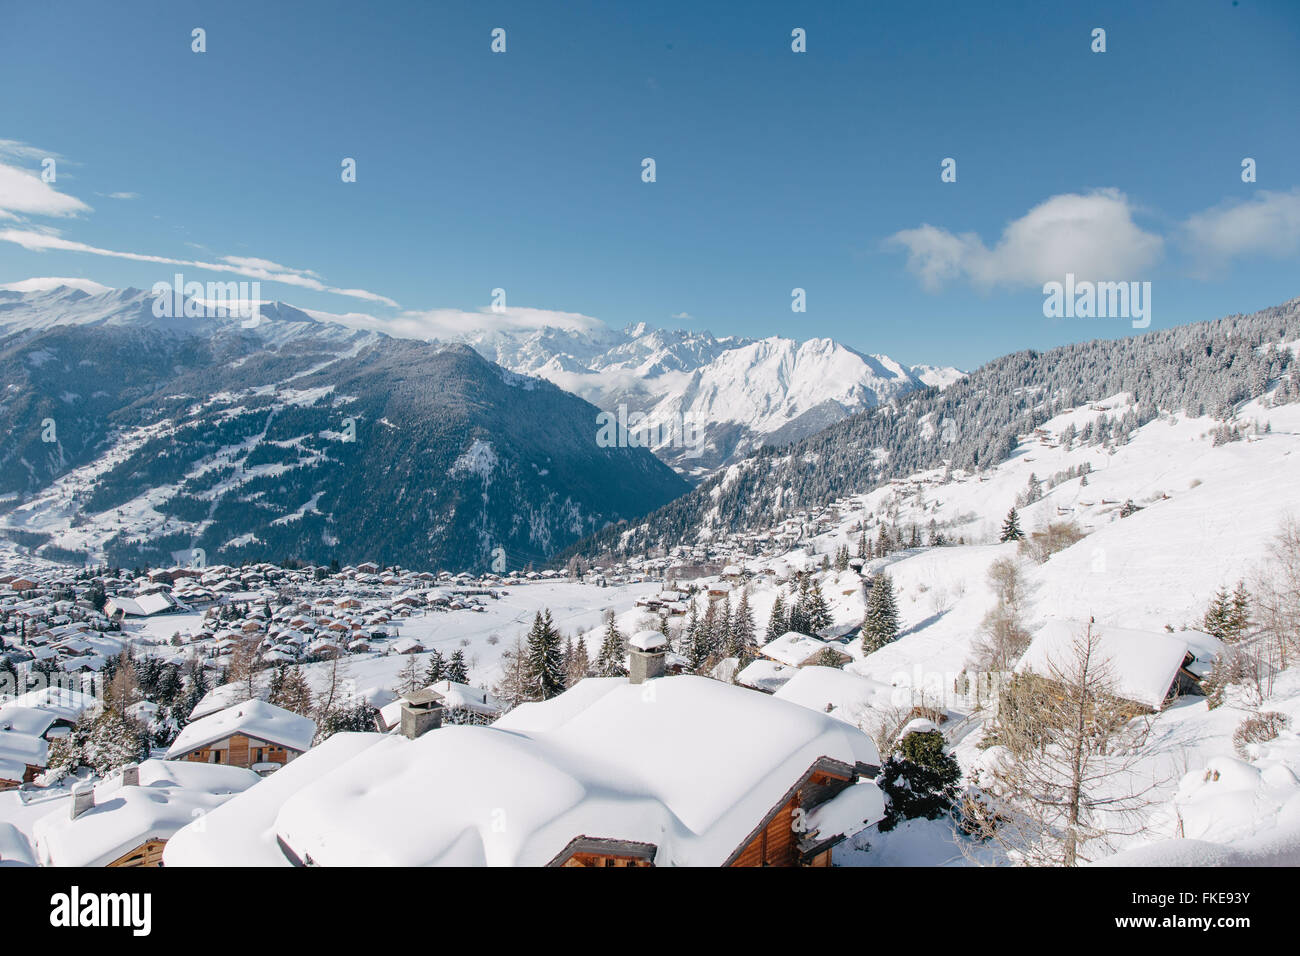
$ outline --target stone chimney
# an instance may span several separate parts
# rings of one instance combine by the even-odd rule
[[[650,630],[637,632],[629,641],[629,684],[640,684],[648,680],[661,677],[665,675],[668,641],[661,632]]]
[[[122,769],[122,786],[139,786],[140,782],[139,765],[133,762],[125,765]]]
[[[400,733],[409,739],[416,739],[431,730],[438,729],[442,724],[443,707],[440,694],[427,690],[421,690],[408,695],[403,699],[400,722]]]
[[[74,820],[88,810],[92,809],[95,805],[94,785],[88,781],[84,781],[72,786],[72,799],[70,811],[70,817]]]

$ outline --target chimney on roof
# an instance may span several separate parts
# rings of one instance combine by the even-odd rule
[[[125,765],[122,769],[122,786],[139,786],[140,782],[139,766],[138,763],[133,762]]]
[[[70,818],[74,820],[88,810],[92,809],[95,805],[94,785],[88,781],[84,781],[72,786],[72,800],[70,814]]]
[[[409,739],[416,739],[431,730],[437,729],[441,726],[444,707],[441,701],[441,695],[429,690],[421,690],[408,695],[403,700],[400,721],[400,733]]]
[[[629,684],[640,684],[648,680],[661,677],[665,675],[668,641],[661,632],[650,630],[637,632],[629,641]]]

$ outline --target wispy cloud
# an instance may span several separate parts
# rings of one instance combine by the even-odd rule
[[[693,320],[693,316],[689,312],[682,311],[671,316],[673,320],[689,321]]]
[[[979,286],[1037,286],[1071,272],[1081,279],[1106,280],[1130,277],[1153,264],[1163,252],[1164,239],[1137,226],[1133,220],[1133,208],[1125,195],[1116,189],[1100,189],[1087,194],[1063,194],[1051,197],[1005,227],[998,242],[990,248],[977,233],[959,234],[928,224],[893,234],[887,244],[908,250],[908,269],[918,276],[925,287],[934,290],[953,280],[965,279]]]
[[[335,322],[355,328],[380,331],[399,338],[457,340],[498,331],[530,331],[548,328],[582,332],[606,328],[601,320],[578,313],[523,307],[511,307],[499,312],[485,306],[482,310],[435,309],[420,311],[406,311],[393,318],[382,318],[363,313],[333,313],[304,309],[306,313],[317,319]]]
[[[68,217],[91,211],[91,207],[73,196],[60,192],[36,174],[23,168],[0,162],[0,219],[16,220],[31,215],[50,217]]]
[[[89,279],[74,277],[35,277],[24,280],[0,285],[0,290],[19,292],[25,293],[47,291],[61,287],[70,287],[92,294],[96,294],[111,291],[111,287],[102,284]]]
[[[399,304],[389,297],[360,288],[344,288],[327,285],[313,270],[288,267],[264,258],[241,256],[221,256],[214,262],[110,249],[64,238],[58,230],[46,225],[28,222],[27,217],[72,217],[92,210],[90,206],[73,196],[60,192],[35,173],[12,163],[40,164],[47,157],[62,163],[66,161],[56,154],[13,140],[0,140],[0,219],[22,224],[18,227],[0,230],[0,241],[12,243],[32,251],[47,252],[70,252],[224,273],[367,301],[398,308]],[[138,193],[114,192],[108,198],[125,200],[138,198]]]
[[[1287,192],[1261,191],[1249,201],[1229,201],[1191,216],[1183,224],[1182,233],[1202,271],[1227,264],[1231,259],[1247,257],[1287,258],[1300,254],[1300,187]]]
[[[155,263],[237,275],[262,281],[272,282],[374,302],[397,308],[399,304],[388,297],[362,289],[347,289],[330,286],[322,282],[308,270],[287,270],[270,261],[243,257],[228,257],[216,262],[193,260],[107,249],[64,238],[47,231],[9,228],[0,231],[0,241],[13,243],[33,251],[65,251],[117,258],[131,261]]]

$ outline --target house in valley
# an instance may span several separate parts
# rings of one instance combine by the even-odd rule
[[[259,782],[260,776],[244,768],[149,760],[140,765],[130,764],[118,774],[96,785],[86,781],[75,786],[70,797],[59,801],[59,807],[35,822],[33,832],[36,860],[43,865],[85,867],[155,867],[161,864],[163,848],[173,834]]]
[[[319,774],[297,773],[292,766],[266,784],[279,784],[273,795],[258,787],[221,808],[222,827],[187,828],[177,858],[199,863],[220,856],[225,822],[245,816],[250,829],[275,833],[275,851],[264,839],[255,857],[262,862],[273,851],[294,865],[593,866],[829,866],[835,846],[884,817],[883,795],[872,779],[879,770],[880,756],[870,737],[840,719],[735,686],[695,676],[665,676],[666,647],[633,648],[631,678],[587,678],[551,700],[520,705],[491,726],[438,726],[412,710],[409,734],[386,735]]]
[[[167,751],[167,760],[221,764],[252,769],[260,773],[272,772],[309,749],[316,734],[316,721],[260,700],[246,700],[210,714],[185,726]]]

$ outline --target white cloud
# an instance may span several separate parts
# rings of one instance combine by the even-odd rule
[[[672,319],[676,320],[689,321],[693,320],[693,316],[689,312],[682,311],[671,316]]]
[[[47,231],[6,229],[0,231],[0,241],[10,242],[34,251],[59,251],[76,252],[135,261],[201,269],[214,272],[235,274],[262,281],[273,282],[375,302],[398,308],[398,303],[388,297],[361,289],[345,289],[328,286],[315,277],[313,273],[301,270],[279,271],[284,268],[268,260],[239,257],[229,257],[216,263],[105,249],[60,237]]]
[[[1078,279],[1105,280],[1132,279],[1160,257],[1164,243],[1160,236],[1143,231],[1132,220],[1133,209],[1125,195],[1114,189],[1100,189],[1087,194],[1062,194],[1049,198],[1006,226],[997,244],[990,248],[977,233],[958,234],[927,224],[893,234],[887,242],[908,250],[908,267],[928,289],[937,289],[950,280],[966,279],[980,286],[1038,286],[1072,272]]]
[[[1261,191],[1251,200],[1226,202],[1189,217],[1183,225],[1183,235],[1202,264],[1220,264],[1235,257],[1254,256],[1284,258],[1300,254],[1300,186],[1288,192]]]
[[[75,197],[59,192],[33,172],[0,162],[0,219],[16,219],[20,216],[31,215],[64,217],[90,211],[90,207]]]
[[[140,198],[140,194],[133,192],[115,192],[108,194],[108,198],[119,200],[132,200]]]
[[[110,287],[88,279],[72,277],[34,277],[28,279],[6,284],[0,284],[0,290],[28,293],[33,292],[47,291],[64,286],[79,289],[90,294],[98,294],[112,290]]]
[[[499,313],[485,307],[477,311],[442,309],[403,312],[394,318],[381,318],[363,313],[330,313],[306,309],[302,310],[316,319],[335,322],[355,328],[377,330],[399,338],[461,340],[471,335],[501,331],[529,331],[548,327],[574,331],[588,331],[606,328],[601,320],[578,313],[512,306]]]

